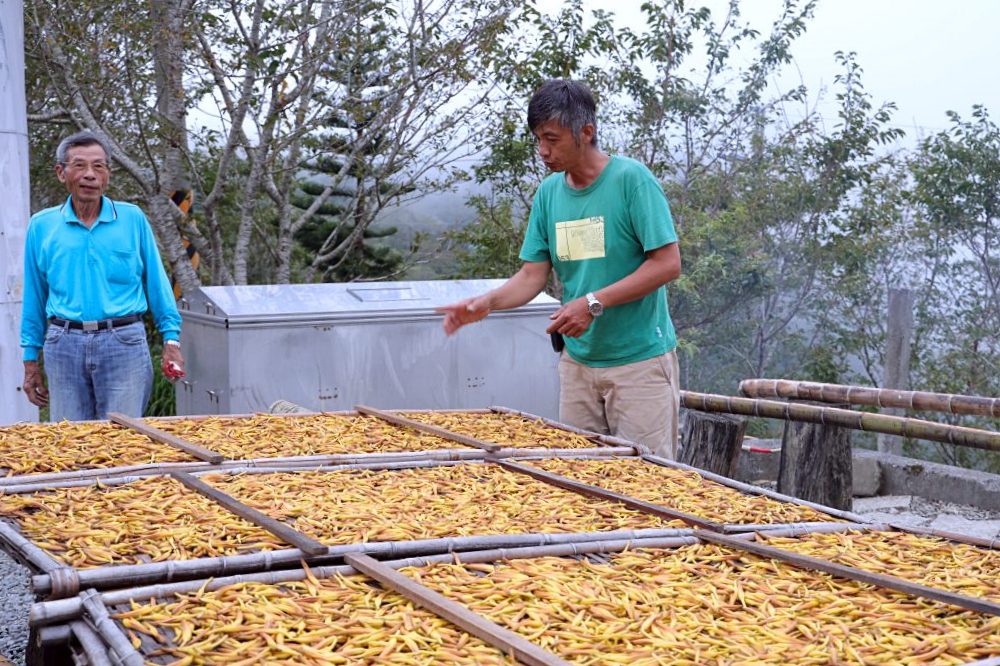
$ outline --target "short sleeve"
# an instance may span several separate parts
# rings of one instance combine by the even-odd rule
[[[550,254],[548,221],[543,200],[542,189],[541,186],[535,195],[532,206],[525,236],[519,255],[520,259],[525,262],[539,262],[552,260]]]
[[[642,246],[644,253],[678,241],[668,202],[662,188],[651,174],[646,174],[633,191],[629,209],[629,213],[634,231]]]

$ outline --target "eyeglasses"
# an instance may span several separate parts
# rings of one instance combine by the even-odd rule
[[[110,172],[110,167],[106,162],[102,161],[88,162],[84,160],[74,160],[68,163],[64,162],[63,161],[62,166],[76,172],[85,172],[88,168],[92,169],[97,175],[102,175]]]

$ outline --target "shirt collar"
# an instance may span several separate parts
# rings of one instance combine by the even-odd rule
[[[102,206],[95,223],[105,223],[117,220],[117,211],[113,201],[106,196],[102,196]],[[61,209],[62,216],[65,222],[74,222],[82,225],[73,208],[71,195],[68,196]]]

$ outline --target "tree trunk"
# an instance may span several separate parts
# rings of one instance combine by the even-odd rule
[[[850,510],[853,496],[852,479],[852,457],[849,433],[847,429],[837,426],[786,421],[783,435],[777,492],[838,509]]]
[[[742,448],[747,419],[737,416],[688,410],[682,440],[682,446],[679,457],[680,462],[728,477],[733,478],[735,474],[738,456]]]
[[[191,189],[187,174],[187,132],[186,128],[187,102],[183,76],[185,51],[184,36],[184,20],[190,10],[190,0],[153,0],[151,6],[156,32],[153,46],[155,79],[157,94],[158,129],[163,140],[160,145],[160,167],[156,173],[155,193],[150,198],[150,215],[173,275],[183,293],[201,284],[183,245],[179,229],[182,214],[170,198],[175,191]]]

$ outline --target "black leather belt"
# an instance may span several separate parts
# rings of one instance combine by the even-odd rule
[[[95,321],[78,321],[66,320],[54,317],[50,318],[50,323],[56,326],[63,327],[67,327],[71,329],[89,331],[97,331],[110,329],[125,326],[142,320],[142,314],[134,314],[126,316]]]

